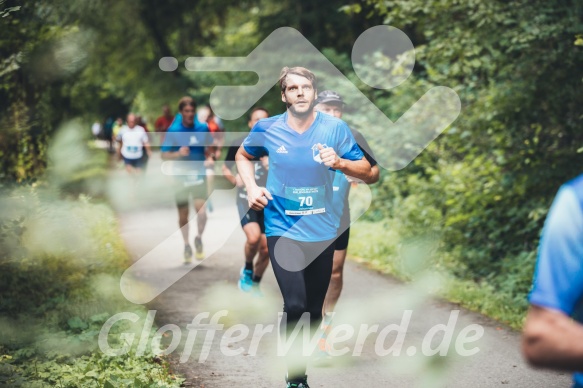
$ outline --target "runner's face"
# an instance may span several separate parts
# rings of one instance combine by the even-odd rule
[[[343,113],[342,106],[342,104],[330,103],[320,103],[315,106],[314,109],[323,113],[325,113],[333,116],[339,118],[341,118]]]
[[[292,114],[299,116],[308,116],[312,111],[315,98],[316,92],[311,82],[305,77],[293,74],[289,74],[286,79],[287,83],[286,88],[282,93],[282,101],[285,102],[287,107]]]
[[[136,124],[136,116],[132,114],[131,114],[127,116],[127,125],[129,128],[133,128]]]
[[[262,110],[255,110],[251,116],[251,118],[248,122],[248,125],[250,129],[261,119],[267,118],[269,117],[267,113],[268,112],[266,112]]]
[[[187,106],[184,106],[181,112],[183,119],[183,124],[187,127],[191,127],[194,122],[195,108],[189,105],[185,105]]]

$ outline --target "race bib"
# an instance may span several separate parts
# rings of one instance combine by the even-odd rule
[[[125,145],[123,155],[127,158],[133,159],[142,157],[142,148],[141,146],[137,146]]]
[[[307,215],[325,213],[325,186],[318,186],[314,187],[285,187],[285,215]]]

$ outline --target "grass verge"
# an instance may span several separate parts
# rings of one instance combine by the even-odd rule
[[[478,283],[471,280],[461,279],[453,275],[449,269],[456,260],[452,253],[438,251],[422,259],[427,269],[440,275],[441,285],[434,295],[441,297],[468,309],[485,315],[510,326],[516,330],[521,330],[527,308],[526,295],[516,294],[491,284],[485,281]],[[410,281],[415,274],[410,269],[411,264],[404,254],[404,244],[398,232],[399,228],[389,220],[382,222],[375,222],[359,221],[351,226],[351,236],[349,248],[349,256],[353,259],[383,273],[392,275],[404,281]]]
[[[68,200],[47,191],[28,187],[0,197],[0,247],[3,254],[0,258],[0,386],[25,387],[179,387],[184,380],[172,374],[164,357],[148,351],[139,356],[134,348],[140,338],[146,314],[146,308],[129,303],[120,293],[119,276],[128,265],[129,259],[120,237],[117,223],[111,208],[82,196],[74,200]],[[106,355],[99,345],[98,339],[106,321],[118,312],[128,312],[139,319],[134,323],[128,320],[116,323],[111,329],[105,343],[118,351],[119,355]],[[152,328],[148,334],[150,339],[157,328]]]

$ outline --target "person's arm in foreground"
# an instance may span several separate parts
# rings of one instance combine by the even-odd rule
[[[533,289],[529,297],[531,305],[524,328],[522,347],[524,355],[531,365],[574,371],[583,371],[583,325],[572,320],[570,316],[576,308],[583,293],[583,220],[583,212],[573,185],[567,184],[559,191],[549,212],[542,234]]]
[[[583,325],[574,321],[563,312],[534,305],[529,310],[524,328],[522,348],[527,361],[534,366],[554,368],[572,371],[583,371]]]

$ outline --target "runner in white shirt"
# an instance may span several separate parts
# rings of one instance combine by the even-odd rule
[[[127,116],[127,125],[122,127],[117,137],[117,140],[120,144],[118,151],[118,155],[119,159],[123,159],[126,170],[131,174],[140,173],[143,167],[144,148],[149,157],[151,153],[147,134],[144,128],[136,124],[136,116],[131,113]]]

